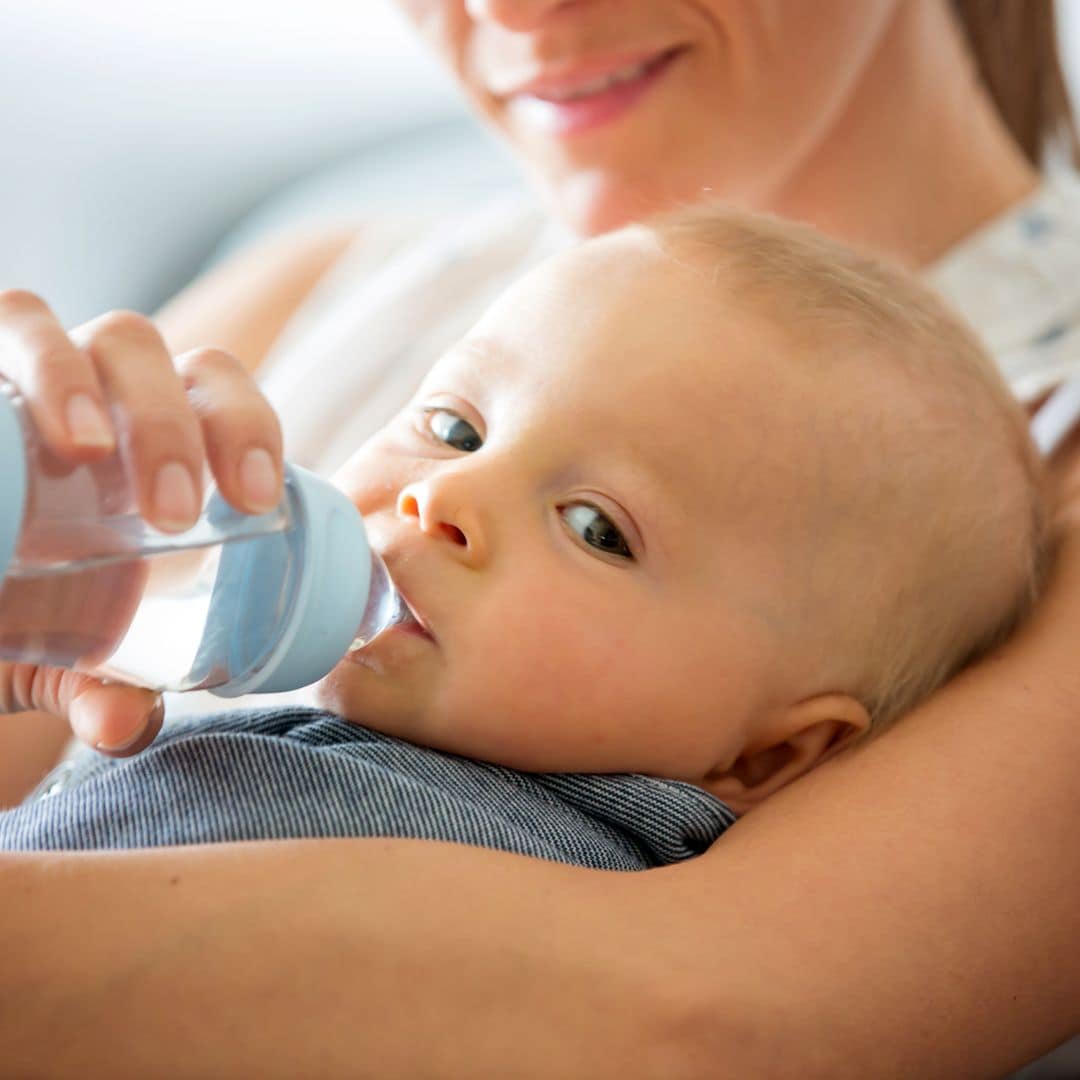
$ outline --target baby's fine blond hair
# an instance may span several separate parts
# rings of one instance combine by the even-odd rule
[[[778,327],[795,363],[819,365],[822,378],[839,377],[845,387],[866,385],[858,415],[838,414],[821,443],[836,441],[844,482],[828,495],[825,534],[812,543],[839,546],[850,564],[845,575],[806,573],[806,598],[792,597],[791,624],[817,637],[822,664],[840,685],[822,687],[851,693],[869,710],[872,731],[880,731],[964,667],[1005,639],[1030,610],[1046,573],[1048,545],[1044,468],[1029,436],[1026,417],[973,332],[912,274],[829,239],[809,227],[707,204],[666,215],[644,226],[666,254],[707,275],[727,299]]]

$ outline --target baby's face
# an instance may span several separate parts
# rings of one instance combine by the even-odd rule
[[[785,577],[800,572],[790,550],[799,484],[788,464],[812,382],[774,360],[782,344],[761,321],[724,305],[711,283],[652,249],[648,238],[622,234],[547,262],[500,299],[469,335],[437,363],[410,405],[357,452],[336,478],[365,517],[370,539],[428,633],[399,627],[339,664],[319,687],[320,703],[351,719],[415,742],[528,770],[635,771],[699,782],[732,760],[797,690],[784,638]]]

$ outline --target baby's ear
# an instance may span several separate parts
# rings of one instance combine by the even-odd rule
[[[748,745],[731,766],[708,774],[700,785],[741,815],[778,790],[850,745],[869,729],[870,719],[865,706],[847,694],[829,693],[806,699],[788,707],[764,726],[764,730],[749,740]]]

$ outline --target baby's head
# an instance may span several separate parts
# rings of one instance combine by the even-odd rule
[[[645,773],[696,782],[743,811],[824,759],[895,719],[1011,628],[1031,604],[1043,559],[1040,468],[1020,410],[972,335],[919,283],[800,227],[709,207],[595,239],[544,264],[503,295],[464,340],[438,361],[410,405],[354,455],[337,479],[365,516],[371,538],[425,628],[399,628],[339,665],[319,688],[322,703],[361,723],[427,745],[528,770]]]

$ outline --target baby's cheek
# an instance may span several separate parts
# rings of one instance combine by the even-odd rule
[[[516,591],[514,602],[497,613],[490,608],[473,614],[482,615],[465,665],[457,666],[446,702],[446,721],[469,746],[462,751],[524,769],[563,770],[606,767],[605,748],[614,736],[611,722],[625,713],[618,696],[626,673],[620,674],[621,631],[572,604],[560,604],[550,583]]]
[[[333,484],[346,494],[363,515],[373,514],[377,511],[391,509],[396,503],[397,493],[414,479],[414,468],[410,468],[409,462],[400,455],[390,452],[383,439],[377,434],[359,449],[337,470],[332,479]]]
[[[565,676],[574,665],[571,660],[583,653],[596,658],[597,647],[605,652],[609,631],[601,628],[603,616],[590,610],[574,589],[560,582],[556,575],[537,574],[498,597],[498,607],[491,606],[480,630],[489,656],[504,666],[496,669],[512,673],[518,684],[540,682]]]

